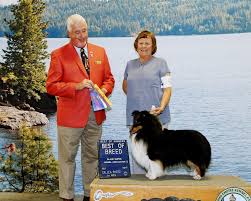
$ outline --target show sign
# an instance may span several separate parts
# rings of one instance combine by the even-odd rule
[[[125,140],[100,140],[99,143],[99,177],[102,178],[106,178],[127,177],[131,176],[130,169],[129,157],[127,141]]]

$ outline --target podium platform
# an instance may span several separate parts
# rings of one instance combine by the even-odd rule
[[[179,200],[183,199],[189,201],[195,200],[196,201],[216,201],[217,197],[226,189],[230,187],[235,187],[240,188],[246,192],[247,194],[251,195],[251,184],[242,180],[238,177],[232,176],[221,176],[223,175],[215,176],[209,175],[201,180],[193,180],[191,176],[186,175],[170,175],[159,178],[156,180],[152,181],[146,178],[145,175],[133,175],[128,178],[121,178],[101,179],[97,178],[92,182],[91,187],[91,201],[145,201],[149,200],[153,201],[164,200]]]

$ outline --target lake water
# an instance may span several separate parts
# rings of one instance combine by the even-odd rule
[[[251,67],[251,61],[250,57],[251,47],[251,33],[244,34],[215,35],[193,36],[171,36],[157,37],[158,50],[156,56],[166,59],[172,72],[173,84],[173,92],[170,104],[172,120],[170,125],[170,129],[193,129],[198,130],[204,134],[210,142],[212,147],[212,162],[207,174],[215,174],[234,175],[239,176],[246,181],[251,182]],[[103,127],[103,139],[128,139],[128,130],[125,126],[125,108],[126,100],[121,88],[124,69],[127,61],[137,56],[133,48],[134,38],[89,38],[90,42],[96,43],[106,48],[116,83],[111,99],[113,103],[113,109],[107,113],[107,120]],[[55,115],[49,115],[50,123],[44,127],[54,144],[54,152],[57,156],[56,137],[56,122]],[[15,141],[15,132],[4,129],[0,129],[0,148],[3,144]],[[76,190],[79,194],[82,190],[80,166],[80,158],[78,154],[75,186]],[[66,43],[69,39],[48,39],[48,52]],[[0,54],[2,54],[1,49],[6,47],[6,39],[0,38]]]

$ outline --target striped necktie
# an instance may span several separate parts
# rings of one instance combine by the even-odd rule
[[[80,51],[81,58],[84,65],[86,71],[89,76],[90,74],[90,70],[89,65],[88,58],[85,52],[84,48],[81,48]]]

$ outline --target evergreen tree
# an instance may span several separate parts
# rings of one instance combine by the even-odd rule
[[[19,132],[20,136],[20,143],[17,143],[17,149],[13,143],[3,148],[7,151],[3,154],[0,154],[2,159],[0,162],[0,171],[4,174],[6,179],[9,183],[11,187],[15,189],[15,191],[22,192],[24,191],[29,192],[50,192],[58,190],[58,165],[52,152],[52,144],[49,140],[48,136],[40,129],[30,128],[23,124],[20,128]]]
[[[9,96],[14,96],[16,101],[20,103],[25,103],[29,99],[39,100],[40,98],[39,94],[45,92],[45,82],[46,78],[45,69],[45,59],[49,56],[46,51],[47,45],[45,29],[47,28],[47,23],[43,21],[43,13],[45,9],[45,2],[42,0],[19,0],[17,5],[12,5],[11,10],[13,14],[13,18],[7,22],[11,33],[6,34],[8,47],[4,50],[3,63],[0,67],[0,72],[2,93],[6,97],[0,97],[3,99]]]

